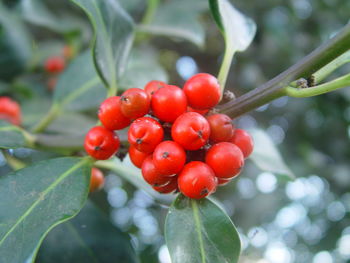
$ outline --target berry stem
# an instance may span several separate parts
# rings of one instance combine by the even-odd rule
[[[224,91],[228,75],[232,62],[233,57],[235,52],[235,50],[231,48],[226,45],[226,46],[223,59],[219,72],[218,76],[218,80],[220,84],[221,98],[222,98]]]
[[[159,0],[148,0],[147,8],[143,17],[141,21],[141,24],[146,25],[144,24],[149,24],[153,19],[156,12],[157,8],[159,4]]]
[[[15,171],[16,171],[25,167],[26,165],[25,163],[19,160],[5,151],[2,151],[2,153],[5,158],[8,165]]]

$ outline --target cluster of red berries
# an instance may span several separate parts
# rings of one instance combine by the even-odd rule
[[[169,193],[179,190],[189,198],[200,199],[214,192],[218,185],[227,184],[231,179],[239,174],[244,164],[244,159],[248,157],[253,149],[253,141],[249,134],[245,131],[234,127],[229,116],[222,114],[211,114],[210,110],[218,104],[221,96],[220,87],[216,78],[209,74],[201,73],[195,75],[186,82],[183,89],[158,81],[152,81],[147,84],[144,89],[134,88],[127,90],[120,96],[111,97],[102,102],[98,114],[100,120],[103,126],[95,126],[87,133],[84,145],[87,152],[94,158],[102,160],[107,159],[116,153],[120,145],[118,135],[113,131],[125,128],[130,125],[128,132],[129,156],[134,165],[141,169],[144,179],[157,191],[161,193]]]
[[[20,105],[9,97],[5,96],[0,96],[0,120],[4,120],[12,124],[17,126],[21,125],[21,110]]]

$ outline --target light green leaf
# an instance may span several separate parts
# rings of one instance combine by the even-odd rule
[[[94,60],[96,68],[101,77],[109,87],[115,87],[118,78],[125,69],[126,63],[132,43],[134,35],[134,25],[131,18],[122,8],[116,0],[106,0],[102,1],[98,0],[71,0],[82,8],[88,16],[95,30],[94,50]]]
[[[0,148],[3,149],[12,149],[16,148],[25,147],[27,144],[26,138],[24,133],[22,129],[17,126],[11,125],[10,123],[0,120]]]
[[[191,263],[195,262],[202,263],[234,263],[238,262],[238,258],[240,253],[241,245],[238,233],[234,225],[228,216],[224,211],[211,201],[207,199],[196,200],[187,198],[181,195],[179,195],[170,208],[165,223],[165,235],[166,241],[170,254],[173,263]]]
[[[43,238],[51,228],[67,220],[77,214],[82,207],[87,197],[90,178],[90,166],[87,159],[73,158],[59,158],[40,162],[28,167],[0,177],[0,220],[0,248],[1,262],[12,263],[24,262],[35,254]]]

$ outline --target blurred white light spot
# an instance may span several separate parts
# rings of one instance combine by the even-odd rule
[[[237,183],[238,190],[242,197],[242,198],[246,199],[250,199],[254,197],[256,194],[256,189],[252,180],[248,178],[240,178]]]
[[[248,129],[253,128],[257,126],[257,122],[256,122],[255,118],[251,117],[253,116],[245,115],[247,116],[240,117],[238,120],[238,124],[237,126],[244,129]]]
[[[255,247],[260,247],[265,246],[268,240],[268,236],[266,232],[263,228],[259,227],[257,227],[249,230],[248,235],[249,240],[251,245]]]
[[[166,245],[162,245],[164,246],[161,246],[158,252],[158,258],[160,263],[171,263],[171,260],[170,255],[168,249]]]
[[[288,102],[288,97],[286,96],[284,97],[282,97],[273,101],[272,104],[275,107],[284,107]]]
[[[116,209],[114,209],[111,213],[112,221],[118,226],[122,228],[125,228],[129,226],[131,222],[130,221],[131,216],[131,212],[129,208],[125,207],[124,208]]]
[[[184,56],[180,58],[179,58],[176,63],[176,67],[177,71],[181,77],[185,80],[186,80],[198,72],[197,64],[193,58],[188,56]]]
[[[149,195],[143,191],[142,190],[138,190],[136,191],[135,191],[133,200],[135,205],[146,208],[152,205],[154,202],[153,198]]]
[[[291,263],[293,259],[291,252],[286,248],[284,244],[280,242],[276,242],[269,245],[265,253],[265,258],[271,262],[272,263]]]
[[[257,178],[256,183],[257,188],[263,193],[270,193],[274,191],[276,189],[277,185],[277,181],[276,177],[272,174],[267,172],[263,172],[265,173],[261,173]]]
[[[346,211],[344,206],[341,202],[337,201],[334,201],[328,206],[327,211],[327,216],[329,220],[334,221],[340,221],[345,215]]]
[[[338,242],[338,250],[341,255],[346,259],[350,259],[350,234],[342,236]]]
[[[111,206],[117,208],[123,207],[126,204],[127,200],[127,193],[121,188],[117,187],[112,189],[108,192],[108,194],[107,198]]]
[[[318,252],[313,258],[313,263],[333,263],[333,259],[331,255],[328,251],[320,251],[322,252]]]
[[[256,111],[261,112],[262,112],[268,109],[269,105],[270,104],[266,104],[262,106],[260,106],[260,107],[256,109]]]
[[[304,206],[300,204],[294,203],[292,203],[292,204],[288,206],[281,209],[278,213],[275,220],[277,225],[280,227],[285,228],[289,228],[295,225],[303,220],[306,216],[307,212]]]
[[[282,143],[285,137],[285,133],[281,126],[277,125],[271,125],[266,131],[273,139],[276,144],[278,144]]]
[[[309,17],[311,15],[312,11],[312,7],[308,0],[295,0],[293,1],[292,2],[293,6],[297,17],[298,17],[301,19],[305,19]]]

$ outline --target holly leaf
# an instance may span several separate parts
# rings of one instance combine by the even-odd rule
[[[0,120],[0,148],[3,149],[12,149],[17,148],[24,147],[28,144],[27,143],[24,131],[20,128],[17,126],[11,125],[10,123]]]
[[[223,262],[234,263],[238,262],[241,246],[238,233],[234,225],[226,213],[218,206],[208,199],[195,200],[179,195],[177,199],[172,204],[167,215],[165,225],[165,235],[166,241],[170,254],[173,263],[181,263],[206,262],[210,263]]]
[[[57,158],[36,163],[30,166],[6,175],[0,176],[0,197],[2,201],[0,203],[0,253],[2,262],[11,263],[25,262],[29,258],[35,258],[35,255],[44,236],[55,226],[71,218],[79,212],[83,205],[87,197],[90,179],[90,166],[87,159],[75,158]]]

